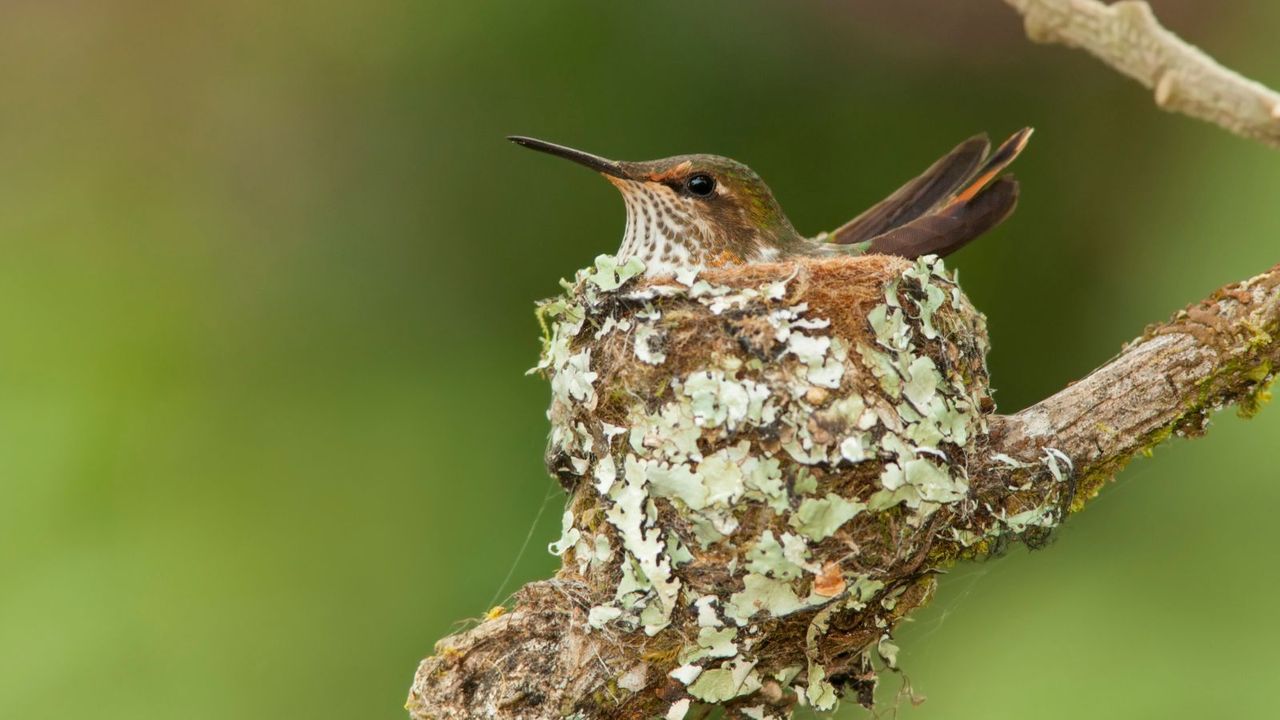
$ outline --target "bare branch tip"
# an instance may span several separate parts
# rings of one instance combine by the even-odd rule
[[[1280,104],[1274,91],[1225,67],[1161,25],[1150,5],[1144,0],[1122,0],[1109,5],[1097,0],[1005,0],[1006,4],[1022,14],[1027,37],[1036,43],[1053,43],[1083,49],[1117,71],[1136,80],[1154,92],[1154,101],[1160,109],[1171,110],[1214,124],[1243,137],[1259,140],[1274,147],[1280,147],[1274,126],[1280,119]]]
[[[1156,105],[1163,109],[1167,109],[1170,105],[1173,99],[1175,93],[1177,81],[1177,72],[1170,70],[1166,70],[1160,74],[1156,82],[1154,93],[1154,98]]]

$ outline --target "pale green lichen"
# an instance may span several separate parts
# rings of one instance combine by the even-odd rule
[[[609,496],[614,503],[606,512],[606,517],[619,533],[623,547],[636,562],[641,573],[654,592],[656,612],[646,607],[641,613],[641,620],[647,634],[653,634],[667,625],[681,585],[673,575],[669,556],[663,553],[662,530],[653,522],[652,502],[645,490],[646,477],[629,456],[622,483],[615,485]]]
[[[816,386],[831,388],[838,388],[845,371],[845,361],[847,357],[847,346],[837,338],[826,336],[811,336],[798,332],[791,332],[787,338],[787,351],[806,365],[805,377]]]
[[[866,504],[846,499],[831,492],[822,498],[806,498],[790,519],[790,524],[802,535],[814,541],[820,541],[833,534],[846,522],[866,508]]]
[[[806,468],[801,467],[798,471],[794,486],[795,492],[802,495],[810,494],[816,491],[818,486],[816,477]]]
[[[719,597],[712,595],[704,595],[693,602],[697,613],[697,622],[700,627],[710,627],[714,628],[723,626],[723,622],[719,618],[714,607],[719,601]]]
[[[578,532],[579,538],[573,547],[576,560],[579,568],[579,572],[585,574],[592,566],[606,566],[612,559],[613,555],[612,544],[608,536],[602,532],[592,536]]]
[[[762,686],[758,675],[754,670],[755,662],[741,658],[723,663],[720,667],[703,671],[697,679],[688,688],[689,694],[695,698],[710,703],[722,702],[754,692]]]
[[[939,334],[933,323],[934,314],[943,306],[947,299],[947,292],[932,282],[933,277],[946,279],[945,266],[940,261],[929,264],[917,264],[903,273],[904,279],[914,280],[920,287],[925,296],[922,300],[912,299],[912,303],[916,306],[923,336],[927,339],[936,339]],[[955,302],[959,302],[958,297]]]
[[[752,572],[773,577],[782,580],[791,580],[802,576],[806,569],[804,565],[796,561],[795,554],[794,550],[789,554],[774,536],[772,530],[765,530],[755,544],[747,553],[748,562],[747,567]],[[803,553],[807,555],[808,549],[802,546]]]
[[[707,504],[714,506],[727,506],[739,499],[746,490],[744,474],[740,463],[746,459],[746,448],[735,447],[721,449],[706,457],[698,466],[698,474],[702,477],[707,493]]]
[[[595,340],[600,340],[615,332],[625,333],[631,330],[633,326],[631,320],[625,318],[621,319],[613,316],[608,316],[593,336]]]
[[[666,356],[661,347],[664,337],[662,333],[651,325],[645,324],[637,328],[634,337],[634,348],[636,356],[643,362],[652,365],[659,365],[666,361]]]
[[[692,561],[694,557],[677,534],[673,531],[669,530],[666,535],[666,549],[673,565],[677,567]]]
[[[932,401],[936,398],[938,386],[942,384],[942,378],[931,357],[926,356],[917,356],[907,368],[908,380],[903,387],[903,394],[921,413],[929,412]]]
[[[1004,453],[994,453],[989,457],[993,460],[1001,463],[1010,468],[1017,469],[1025,468],[1031,466],[1031,464],[1016,459]]]
[[[576,545],[581,537],[580,531],[574,527],[574,517],[572,511],[566,511],[562,517],[562,530],[560,538],[548,546],[548,552],[557,556],[563,556],[568,550]]]
[[[677,680],[687,686],[695,682],[697,678],[703,673],[702,666],[686,663],[675,668],[668,673],[669,677]]]
[[[891,308],[887,305],[879,305],[868,314],[868,320],[875,335],[876,341],[885,348],[896,353],[906,352],[910,349],[911,327],[905,320],[903,312],[896,308]]]
[[[834,686],[825,679],[825,669],[822,665],[814,663],[810,665],[808,673],[809,678],[805,696],[811,706],[818,711],[831,711],[836,708],[838,701]]]
[[[749,573],[743,577],[744,589],[731,595],[725,606],[725,615],[741,626],[745,626],[756,613],[764,612],[773,617],[783,617],[806,607],[805,603],[800,599],[792,585],[788,581],[775,579],[756,573]]]
[[[590,351],[586,350],[568,357],[553,379],[552,392],[587,405],[591,405],[595,398],[593,383],[598,377],[596,373],[590,370]]]
[[[622,609],[611,606],[597,606],[590,609],[588,616],[588,624],[592,627],[598,629],[605,627],[607,624],[619,618],[623,613]]]
[[[880,349],[860,344],[858,352],[891,398],[904,397],[908,404],[897,405],[897,417],[891,420],[901,425],[901,430],[887,434],[880,439],[881,447],[896,457],[896,461],[885,464],[880,476],[881,488],[866,503],[871,510],[882,511],[900,504],[923,514],[931,514],[939,505],[957,502],[967,497],[968,483],[964,475],[949,471],[946,466],[946,455],[937,449],[943,442],[950,442],[963,447],[980,421],[973,409],[977,403],[969,397],[963,383],[948,381],[931,357],[916,353],[912,326],[905,321],[902,306],[895,293],[887,293],[887,301],[869,312],[868,320]],[[922,302],[913,300],[922,315],[921,335],[927,340],[938,336],[931,319],[946,300],[946,295],[930,281],[935,277],[945,277],[941,262],[932,258],[924,258],[903,274],[901,286],[916,282],[925,298]],[[848,441],[847,455],[852,460],[866,453],[860,441]],[[943,464],[923,458],[922,454],[936,454]]]
[[[772,676],[783,686],[789,686],[792,682],[800,673],[805,668],[800,665],[794,665],[781,668]]]
[[[606,292],[616,290],[632,278],[639,276],[644,272],[645,265],[639,258],[633,257],[620,264],[615,257],[602,254],[596,258],[594,270],[586,275],[586,280],[601,290]]]
[[[702,652],[697,653],[697,657],[726,658],[733,657],[738,654],[738,646],[734,641],[737,636],[737,630],[728,627],[720,629],[705,627],[700,629],[697,639],[697,644]]]
[[[897,668],[899,647],[891,641],[889,635],[882,635],[877,644],[877,652],[889,668]]]
[[[686,716],[692,701],[688,698],[683,698],[674,702],[668,709],[664,717],[667,720],[683,720]]]
[[[597,461],[596,465],[593,472],[595,480],[595,487],[598,493],[602,495],[608,495],[614,484],[617,478],[617,467],[612,455],[606,455]]]
[[[1072,461],[1066,454],[1055,448],[1045,448],[1043,462],[1056,482],[1061,482],[1065,481],[1068,475],[1074,470]]]
[[[723,426],[732,431],[749,419],[753,424],[773,422],[774,414],[771,410],[766,417],[766,403],[770,393],[766,387],[750,380],[742,381],[720,370],[708,370],[690,375],[682,385],[682,392],[689,398],[695,424],[703,428],[714,428]]]
[[[861,609],[879,592],[884,588],[884,582],[860,574],[851,585],[848,592],[848,598],[845,602],[846,607],[857,610]]]
[[[875,456],[870,441],[870,436],[862,433],[854,433],[845,438],[840,444],[840,456],[851,463],[859,463],[871,459]]]
[[[998,517],[1007,529],[1014,534],[1025,532],[1028,528],[1039,527],[1054,527],[1059,523],[1060,519],[1056,508],[1049,505],[1040,505],[1025,511],[1009,515],[1003,512],[999,513]]]
[[[675,638],[679,644],[663,657],[680,664],[669,672],[696,699],[713,704],[747,696],[762,688],[762,671],[819,711],[835,708],[839,692],[817,658],[831,618],[846,612],[879,612],[871,621],[886,634],[863,651],[896,666],[896,648],[888,635],[904,585],[889,588],[862,565],[833,562],[828,539],[869,523],[858,515],[892,511],[893,525],[911,533],[941,507],[966,502],[970,493],[963,465],[954,461],[983,429],[980,392],[947,355],[936,351],[962,301],[936,258],[923,258],[884,286],[884,301],[870,310],[863,339],[840,337],[803,302],[787,302],[793,276],[748,287],[721,286],[688,272],[678,273],[674,284],[632,282],[644,271],[641,263],[602,257],[566,285],[568,296],[541,305],[539,316],[548,325],[539,367],[552,381],[550,460],[568,485],[577,476],[599,506],[588,527],[574,528],[571,513],[552,552],[573,557],[582,575],[608,579],[612,593],[586,613],[590,628]],[[747,317],[762,326],[762,351],[720,351],[691,366],[681,356],[680,324],[690,305],[728,325]],[[757,666],[759,627],[769,622],[809,622],[803,665]],[[598,363],[616,347],[647,373],[666,373],[659,386],[636,393]],[[953,536],[958,544],[976,544],[983,536],[1055,521],[1051,511],[1001,516],[996,526]],[[717,585],[710,588],[698,574],[710,571],[689,548],[717,545]],[[1071,472],[1052,452],[1044,460],[1046,472]],[[681,718],[690,706],[687,698],[671,704],[667,715]],[[762,705],[740,709],[746,717],[773,718]],[[611,407],[608,423],[591,416],[596,407]],[[858,478],[853,486],[831,483],[841,473]]]
[[[681,464],[673,466],[663,463],[656,463],[649,461],[643,465],[644,476],[648,479],[650,492],[656,497],[680,501],[688,508],[695,511],[702,510],[707,506],[709,491],[702,479],[687,465]],[[642,462],[629,455],[626,460],[629,464]]]
[[[890,356],[868,345],[858,345],[857,350],[864,364],[879,381],[882,388],[889,397],[895,399],[901,396],[902,376]]]

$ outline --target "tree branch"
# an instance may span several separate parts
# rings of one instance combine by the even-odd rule
[[[1210,412],[1234,403],[1242,414],[1250,417],[1267,397],[1266,388],[1280,362],[1280,268],[1279,264],[1259,276],[1218,289],[1206,299],[1177,313],[1169,322],[1152,326],[1110,362],[1054,395],[1014,415],[992,417],[991,432],[993,447],[1014,457],[1034,457],[1049,444],[1073,459],[1079,484],[1076,507],[1089,498],[1136,454],[1148,450],[1173,435],[1202,435]]]
[[[1236,134],[1280,148],[1280,94],[1221,65],[1211,57],[1161,26],[1147,3],[1139,0],[1123,0],[1108,6],[1096,0],[1004,0],[1024,17],[1027,36],[1035,42],[1056,43],[1084,50],[1153,91],[1158,107],[1214,123]]]
[[[625,488],[649,494],[649,526],[642,516],[631,518],[642,538],[665,537],[665,550],[647,560],[650,574],[687,549],[686,566],[670,565],[681,601],[666,616],[637,620],[657,625],[651,634],[615,621],[629,569],[619,575],[616,555],[600,556],[600,546],[630,548],[617,514],[625,515],[626,494],[600,491],[600,478],[553,451],[548,462],[572,485],[573,497],[561,547],[567,561],[555,579],[529,584],[517,594],[514,609],[440,642],[419,668],[407,706],[416,720],[550,718],[628,720],[681,714],[699,699],[726,705],[731,717],[785,718],[797,703],[830,708],[839,693],[869,704],[878,664],[892,666],[893,644],[885,645],[897,622],[931,597],[934,570],[986,551],[1004,537],[1036,541],[1061,520],[1067,506],[1078,508],[1135,455],[1175,435],[1201,435],[1210,411],[1236,403],[1246,415],[1256,411],[1280,357],[1280,267],[1220,290],[1147,331],[1096,372],[1036,405],[1009,416],[987,415],[970,440],[943,440],[944,468],[967,468],[964,496],[913,504],[875,503],[893,466],[889,435],[912,436],[910,426],[862,437],[879,456],[848,464],[841,437],[858,435],[838,419],[849,414],[840,397],[860,397],[891,425],[914,417],[903,398],[892,408],[881,406],[864,340],[882,341],[870,306],[892,294],[903,309],[940,287],[949,299],[930,319],[906,313],[912,328],[889,333],[914,337],[913,368],[926,354],[969,388],[948,402],[985,406],[985,332],[980,317],[946,280],[900,260],[873,258],[756,266],[712,273],[713,287],[779,288],[772,305],[738,306],[733,317],[714,304],[736,296],[712,293],[710,307],[647,287],[630,294],[644,301],[602,300],[583,316],[561,309],[593,354],[595,399],[552,405],[552,426],[580,428],[584,445],[598,448],[587,464],[598,468],[607,456],[589,435],[617,420],[610,402],[636,410],[670,403],[672,379],[688,376],[686,362],[704,362],[731,348],[751,354],[774,335],[755,331],[756,318],[777,318],[777,307],[805,307],[830,320],[831,335],[851,342],[849,373],[834,392],[811,387],[794,403],[815,449],[776,450],[789,434],[786,406],[773,424],[730,434],[722,443],[783,460],[780,504],[746,495],[726,506],[736,530],[731,540],[677,551],[680,535],[702,516],[685,505],[716,445],[703,428],[701,461],[680,492],[659,489],[656,478]],[[776,582],[743,611],[751,584],[745,569],[784,561],[761,551],[764,527],[775,538],[807,524],[808,517],[794,509],[825,495],[867,508],[791,559],[807,567],[790,585]],[[607,318],[653,325],[666,340],[636,352],[638,333],[597,337]],[[669,438],[633,434],[610,452],[628,454],[628,474]],[[793,381],[766,368],[760,379],[780,391]],[[839,450],[796,464],[788,455],[817,452],[822,443]],[[720,684],[700,688],[691,678],[721,672]],[[663,353],[666,362],[637,361],[633,354]],[[566,362],[552,386],[562,383],[574,363]],[[941,339],[921,338],[930,322]],[[795,327],[815,327],[800,317]],[[856,410],[862,428],[868,415]]]

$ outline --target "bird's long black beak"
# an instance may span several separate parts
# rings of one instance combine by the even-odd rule
[[[569,160],[604,174],[624,179],[631,179],[630,175],[620,163],[605,158],[572,148],[525,136],[508,136],[509,140],[521,146]]]

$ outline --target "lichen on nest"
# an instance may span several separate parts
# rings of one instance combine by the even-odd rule
[[[552,381],[547,465],[573,495],[553,552],[565,558],[561,576],[589,587],[592,604],[586,620],[592,630],[643,647],[650,667],[624,691],[657,690],[668,718],[680,718],[693,702],[724,704],[742,717],[785,718],[797,704],[832,711],[843,694],[870,706],[878,669],[897,667],[892,631],[901,618],[930,597],[936,568],[1009,535],[1034,532],[1057,524],[1070,489],[1010,507],[1001,498],[970,487],[966,466],[987,437],[986,415],[992,408],[986,364],[986,325],[940,260],[867,256],[715,269],[642,280],[643,264],[602,256],[538,309],[545,335],[539,370]],[[1064,486],[1071,476],[1069,460],[1051,451],[1041,461]],[[1012,469],[1026,467],[1026,460],[998,458]]]

